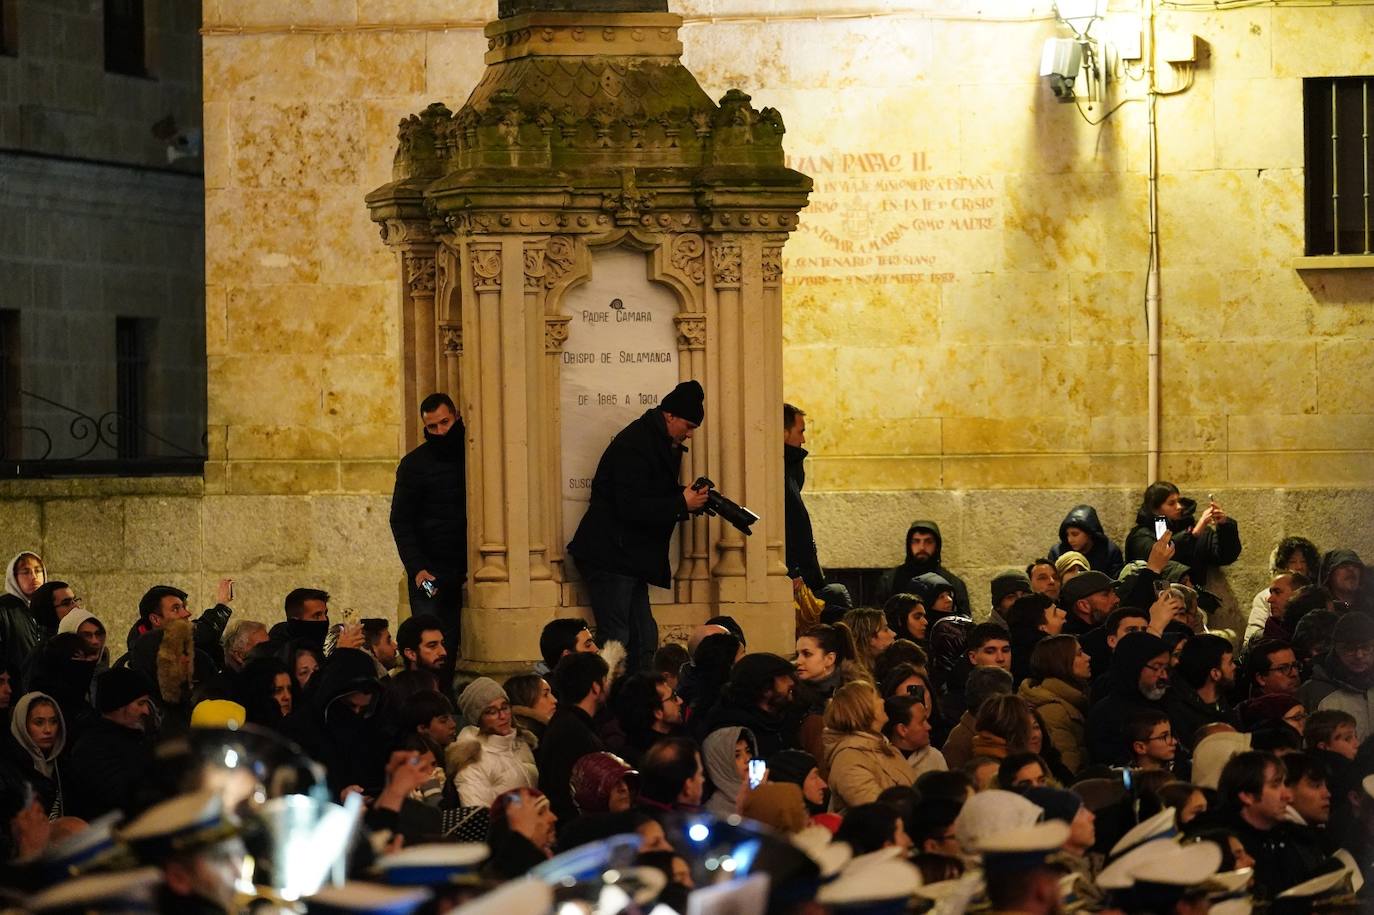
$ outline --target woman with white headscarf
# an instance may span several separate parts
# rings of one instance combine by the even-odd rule
[[[57,760],[66,744],[66,725],[58,704],[51,696],[40,692],[29,692],[22,696],[15,705],[10,721],[10,731],[7,752],[10,761],[22,776],[33,785],[39,802],[51,821],[62,817],[64,806],[61,777]]]
[[[757,756],[757,742],[751,731],[745,727],[732,726],[716,729],[708,734],[702,745],[702,756],[707,775],[715,790],[705,804],[707,811],[722,818],[737,813],[737,804],[742,787],[748,778],[748,762]]]
[[[4,593],[0,595],[0,645],[4,646],[5,656],[3,661],[11,670],[20,671],[43,637],[30,609],[32,594],[48,580],[42,558],[32,551],[24,551],[14,556],[6,567]]]

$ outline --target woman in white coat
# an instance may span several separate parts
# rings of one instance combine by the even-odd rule
[[[465,727],[445,752],[449,771],[454,772],[454,782],[463,805],[488,807],[503,793],[521,788],[537,787],[538,773],[532,751],[532,736],[514,726],[510,701],[503,688],[490,678],[482,677],[471,682],[459,697],[458,705],[466,720],[476,724]]]

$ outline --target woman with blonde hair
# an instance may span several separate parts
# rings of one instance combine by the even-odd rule
[[[1033,723],[1030,707],[1026,701],[1018,696],[1009,694],[991,697],[984,702],[976,714],[973,747],[974,755],[1001,760],[1013,753],[1032,752]]]
[[[858,665],[865,671],[865,675],[871,678],[876,659],[896,639],[896,635],[890,627],[883,611],[872,608],[855,608],[845,613],[843,621],[852,635]]]
[[[855,681],[837,688],[824,714],[823,746],[828,767],[827,781],[832,793],[832,811],[842,812],[849,808],[875,801],[883,791],[896,785],[909,786],[914,783],[915,775],[902,753],[881,734],[887,720],[882,700],[870,682]]]
[[[1090,659],[1074,636],[1062,634],[1041,639],[1031,651],[1029,677],[1021,683],[1017,695],[1024,700],[1038,713],[1046,728],[1045,737],[1058,752],[1065,767],[1071,772],[1077,773],[1087,762],[1085,723],[1089,701],[1086,693],[1090,676]]]

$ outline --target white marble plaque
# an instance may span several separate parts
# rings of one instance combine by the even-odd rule
[[[562,485],[561,492],[565,544],[571,539],[589,503],[591,482],[602,453],[615,434],[654,405],[677,384],[679,351],[674,317],[678,311],[676,299],[666,287],[648,281],[646,254],[621,247],[595,254],[589,281],[567,292],[562,311],[571,318],[561,358]],[[675,567],[677,550],[669,550]]]

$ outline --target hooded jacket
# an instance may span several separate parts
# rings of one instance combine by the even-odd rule
[[[33,784],[40,803],[51,819],[58,819],[65,814],[60,759],[66,745],[67,727],[60,707],[54,698],[42,692],[29,692],[19,698],[15,705],[10,719],[9,756],[12,766]],[[27,729],[29,709],[37,701],[50,702],[55,709],[59,727],[52,751],[44,753],[34,743]]]
[[[592,481],[589,506],[568,546],[568,552],[580,563],[639,579],[664,589],[671,585],[671,569],[668,554],[669,542],[678,522],[688,517],[678,477],[684,448],[670,439],[661,409],[651,408],[619,432],[612,440],[601,457]]]
[[[1131,756],[1126,739],[1125,725],[1131,714],[1143,710],[1154,710],[1167,714],[1164,702],[1168,695],[1157,701],[1148,700],[1139,690],[1139,676],[1144,667],[1156,657],[1170,655],[1169,643],[1149,632],[1133,632],[1125,635],[1118,643],[1112,656],[1109,674],[1112,689],[1105,698],[1093,705],[1087,714],[1085,732],[1090,761],[1098,764],[1115,765],[1130,764]]]
[[[1307,712],[1332,709],[1347,712],[1355,718],[1357,741],[1362,742],[1374,732],[1374,672],[1359,676],[1346,669],[1333,650],[1314,664],[1312,676],[1298,688],[1297,695]]]
[[[1206,527],[1201,535],[1194,536],[1192,529],[1195,523],[1197,501],[1180,497],[1182,512],[1177,520],[1168,522],[1175,551],[1173,560],[1189,568],[1194,586],[1204,588],[1213,567],[1230,565],[1240,557],[1241,545],[1237,522],[1231,518],[1222,524]],[[1156,539],[1154,532],[1154,515],[1146,512],[1143,507],[1137,512],[1136,525],[1128,535],[1125,550],[1127,560],[1147,560]]]
[[[1092,536],[1092,547],[1084,554],[1093,570],[1102,572],[1115,579],[1125,562],[1121,549],[1109,539],[1103,528],[1094,506],[1082,504],[1074,507],[1066,515],[1059,528],[1059,542],[1048,550],[1048,558],[1053,561],[1072,549],[1067,542],[1067,528],[1076,527]]]
[[[490,806],[502,793],[524,787],[533,788],[537,786],[538,774],[532,749],[532,736],[515,727],[510,735],[482,734],[478,727],[466,726],[446,751],[447,768],[454,773],[453,780],[463,806]]]
[[[1332,572],[1339,566],[1351,564],[1361,567],[1361,583],[1354,600],[1351,604],[1352,608],[1374,613],[1374,599],[1371,599],[1371,591],[1374,587],[1369,570],[1355,551],[1341,548],[1328,551],[1322,557],[1319,583],[1329,589],[1328,582]]]
[[[42,633],[29,608],[29,601],[19,586],[15,569],[21,559],[32,557],[42,563],[41,557],[31,551],[22,551],[13,557],[6,567],[4,595],[0,595],[0,648],[4,653],[2,661],[7,668],[15,672],[22,670],[42,639]]]
[[[742,783],[735,765],[735,752],[737,743],[743,739],[748,745],[751,760],[758,757],[757,744],[752,734],[746,727],[730,726],[713,731],[708,734],[701,747],[703,762],[707,775],[714,789],[705,805],[706,810],[722,818],[736,814],[736,802]]]
[[[1026,680],[1020,684],[1018,695],[1025,700],[1038,712],[1047,732],[1044,736],[1058,751],[1065,766],[1075,774],[1087,764],[1085,728],[1088,699],[1080,687],[1058,678],[1047,678],[1037,683]]]
[[[932,571],[944,579],[952,586],[956,612],[962,615],[971,615],[971,608],[965,583],[942,565],[943,538],[938,524],[932,520],[919,519],[912,522],[904,537],[901,550],[904,560],[886,576],[881,590],[884,599],[905,590],[912,579]],[[918,531],[930,533],[935,538],[935,550],[930,560],[920,561],[911,555],[909,544],[911,535]],[[930,606],[928,602],[927,607],[929,613]]]
[[[801,577],[813,592],[818,591],[825,585],[824,574],[819,563],[811,520],[802,497],[805,475],[804,461],[809,452],[798,446],[784,444],[784,496],[785,554],[789,577]]]
[[[330,790],[336,797],[342,788],[356,783],[374,796],[384,786],[384,771],[388,747],[376,713],[383,689],[375,675],[375,666],[370,655],[358,649],[336,649],[312,678],[313,692],[310,697],[314,701],[302,722],[302,740],[310,754],[326,766]],[[342,700],[352,692],[365,692],[373,698],[365,714],[358,715]]]

